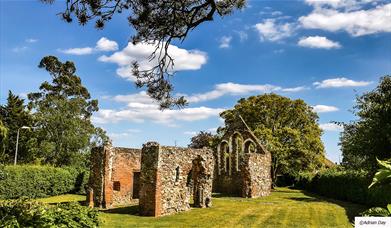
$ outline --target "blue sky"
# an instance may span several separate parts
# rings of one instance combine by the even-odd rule
[[[46,72],[37,68],[40,59],[47,55],[55,55],[61,59],[74,61],[78,69],[77,73],[94,98],[99,99],[100,111],[94,115],[93,121],[107,131],[117,146],[140,147],[145,141],[154,140],[166,145],[186,146],[194,133],[203,130],[212,131],[223,124],[217,113],[233,106],[239,98],[268,92],[272,92],[295,99],[303,99],[319,113],[319,123],[324,130],[322,138],[326,148],[327,157],[338,163],[341,153],[338,146],[340,129],[329,121],[350,121],[356,118],[350,111],[354,104],[355,96],[373,89],[383,75],[391,74],[391,4],[383,0],[267,1],[249,1],[247,8],[222,19],[217,16],[213,22],[206,23],[195,29],[183,43],[173,43],[169,50],[176,60],[175,68],[178,72],[172,81],[175,87],[175,93],[186,95],[191,104],[183,110],[158,111],[156,105],[145,94],[142,89],[136,89],[132,81],[133,77],[127,69],[129,63],[133,60],[139,60],[144,68],[152,64],[143,59],[152,47],[142,44],[135,46],[127,43],[134,31],[127,23],[126,14],[116,15],[104,30],[95,30],[92,23],[83,27],[76,23],[66,24],[57,15],[64,7],[63,0],[51,5],[42,4],[38,1],[1,1],[0,22],[0,102],[4,104],[9,89],[23,97],[29,92],[37,91],[40,83],[51,78]]]

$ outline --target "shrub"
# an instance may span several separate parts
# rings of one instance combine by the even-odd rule
[[[45,204],[32,201],[28,201],[25,199],[20,199],[18,200],[9,200],[0,202],[0,214],[1,222],[0,227],[96,227],[99,225],[98,218],[98,212],[94,209],[82,206],[77,203],[71,203],[52,205]]]
[[[371,177],[366,172],[360,171],[343,171],[330,169],[317,173],[316,175],[307,173],[299,175],[296,179],[295,187],[319,194],[331,198],[363,204],[370,205],[368,206],[379,205],[384,206],[391,201],[391,188],[376,188],[369,190],[368,187],[371,182]]]
[[[5,166],[0,177],[0,198],[5,199],[13,199],[23,197],[33,198],[44,197],[69,193],[83,193],[84,189],[85,180],[84,176],[88,175],[88,173],[72,168],[59,168],[48,166],[19,165],[17,166]]]

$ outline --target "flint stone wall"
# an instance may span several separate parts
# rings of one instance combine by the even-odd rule
[[[145,143],[142,150],[141,165],[140,190],[140,195],[139,206],[141,215],[154,216],[166,215],[188,210],[190,209],[190,197],[193,196],[195,207],[207,207],[211,206],[212,183],[213,179],[214,163],[213,151],[207,148],[201,149],[194,149],[162,146],[154,142]]]

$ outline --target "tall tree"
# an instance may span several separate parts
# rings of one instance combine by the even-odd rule
[[[288,98],[274,94],[264,94],[266,95],[252,96],[246,99],[241,98],[232,110],[224,111],[220,116],[225,119],[225,128],[231,128],[238,120],[240,114],[254,133],[272,154],[272,173],[273,183],[275,183],[279,174],[297,175],[301,171],[313,171],[322,166],[322,162],[324,158],[324,147],[320,137],[322,132],[318,125],[318,115],[302,100],[292,100]]]
[[[96,129],[91,122],[91,117],[94,112],[98,111],[98,101],[91,98],[87,89],[83,86],[80,78],[75,74],[76,68],[73,62],[67,61],[63,63],[53,56],[47,56],[42,59],[39,66],[49,72],[52,77],[52,83],[46,81],[41,84],[39,92],[27,94],[30,101],[29,106],[35,111],[34,115],[37,129],[37,146],[45,163],[57,165],[73,165],[79,163],[87,152],[92,140],[98,134],[102,134],[101,129]]]
[[[32,126],[32,117],[30,113],[27,109],[23,99],[9,91],[6,105],[0,107],[0,112],[1,118],[3,122],[4,127],[8,129],[7,137],[3,139],[3,143],[2,141],[5,160],[8,163],[12,163],[14,159],[15,155],[17,136],[18,129],[20,130],[18,146],[18,162],[27,162],[31,159],[29,151],[29,141],[31,137],[31,132],[27,129],[21,129],[21,127],[25,126],[29,127]]]
[[[350,123],[344,124],[344,130],[341,135],[340,141],[343,157],[342,163],[345,167],[355,169],[364,169],[375,172],[377,165],[376,158],[382,160],[391,159],[391,76],[385,76],[380,79],[380,83],[374,90],[357,97],[354,112],[359,118],[358,120]]]
[[[7,139],[8,131],[8,127],[7,129],[3,123],[1,115],[0,117],[0,164],[5,162],[6,160],[5,145],[6,145],[5,143]]]
[[[190,148],[200,149],[204,147],[214,148],[214,147],[216,143],[216,135],[215,137],[212,133],[204,131],[200,131],[199,133],[191,138],[191,143],[187,146]]]
[[[102,29],[107,22],[111,20],[114,15],[125,12],[129,15],[128,20],[130,25],[135,29],[136,33],[132,38],[133,43],[145,42],[156,45],[155,52],[151,54],[150,59],[157,58],[157,65],[147,70],[139,70],[137,62],[133,62],[133,74],[137,77],[136,85],[139,87],[147,86],[147,91],[150,96],[160,102],[162,108],[167,108],[175,105],[180,107],[186,104],[184,97],[175,98],[171,96],[173,88],[169,78],[173,75],[172,70],[175,61],[168,52],[168,48],[171,42],[175,39],[181,41],[185,40],[189,32],[205,22],[213,20],[216,14],[222,17],[231,13],[236,9],[240,9],[244,7],[246,0],[201,0],[197,1],[191,0],[158,0],[154,1],[132,0],[96,0],[92,1],[80,0],[67,0],[65,9],[61,14],[62,18],[67,22],[72,22],[75,17],[81,25],[85,25],[89,21],[94,20],[96,28]],[[46,3],[53,3],[55,0],[40,0]]]

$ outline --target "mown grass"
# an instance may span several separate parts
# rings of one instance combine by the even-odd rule
[[[294,190],[286,188],[278,188],[269,196],[256,199],[247,199],[236,197],[226,197],[221,195],[215,194],[212,202],[213,204],[212,208],[201,209],[195,208],[189,211],[180,213],[175,215],[165,216],[159,218],[149,217],[143,217],[138,215],[138,206],[136,205],[100,211],[101,227],[213,227],[317,227],[352,227],[351,223],[354,219],[354,216],[367,208],[365,206],[321,197],[298,190]],[[46,203],[54,203],[76,201],[84,201],[86,196],[74,195],[69,194],[41,199],[38,200]]]
[[[332,200],[308,194],[298,190],[293,190],[285,188],[279,188],[269,196],[256,199],[247,199],[235,197],[224,197],[217,195],[213,198],[213,208],[201,209],[195,208],[190,211],[184,212],[174,215],[166,216],[158,218],[148,217],[142,217],[138,215],[138,206],[132,206],[103,211],[100,215],[103,227],[351,227],[354,216],[366,208],[360,205],[344,202]]]
[[[68,194],[63,195],[55,196],[45,198],[41,198],[36,200],[37,201],[45,203],[55,203],[72,202],[84,201],[86,200],[86,196],[84,195]]]

